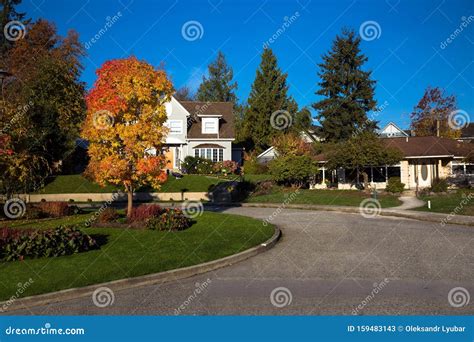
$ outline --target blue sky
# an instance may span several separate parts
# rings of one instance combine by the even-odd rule
[[[186,85],[196,89],[209,63],[214,59],[218,50],[222,50],[233,68],[239,86],[238,95],[241,101],[246,100],[259,63],[262,46],[273,36],[277,38],[269,45],[277,55],[280,67],[287,73],[291,93],[301,107],[308,106],[317,100],[315,93],[318,86],[317,66],[321,61],[321,55],[328,51],[335,36],[345,26],[360,32],[361,27],[375,28],[375,37],[368,32],[360,46],[369,59],[366,68],[373,70],[373,78],[377,80],[376,97],[383,110],[376,117],[381,126],[392,120],[404,128],[409,127],[409,114],[428,85],[444,87],[448,93],[456,95],[459,108],[474,116],[474,16],[474,0],[431,1],[401,0],[360,1],[300,0],[296,1],[214,0],[195,1],[110,0],[24,0],[20,8],[33,18],[45,18],[55,23],[60,34],[65,34],[68,29],[75,29],[84,43],[89,42],[96,34],[100,38],[89,46],[84,63],[85,68],[82,78],[90,88],[95,79],[95,70],[106,60],[134,55],[157,66],[163,63],[176,88]],[[186,23],[197,28],[198,36],[182,34]],[[108,19],[115,17],[114,23],[104,31]],[[455,38],[450,42],[445,42],[450,36]]]

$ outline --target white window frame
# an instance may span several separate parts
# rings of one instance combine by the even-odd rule
[[[219,125],[218,122],[218,118],[202,118],[202,134],[218,134]],[[208,124],[210,124],[213,126],[209,129],[207,129]]]
[[[169,120],[167,125],[169,129],[169,134],[182,134],[183,132],[183,121],[181,120]],[[174,127],[172,126],[177,125]],[[178,126],[180,127],[177,127]]]

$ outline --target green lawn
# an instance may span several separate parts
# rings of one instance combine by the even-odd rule
[[[31,277],[34,281],[21,296],[27,296],[94,284],[102,282],[154,273],[202,263],[237,253],[264,242],[273,235],[273,226],[263,226],[262,222],[251,218],[234,215],[204,212],[189,229],[179,232],[160,232],[156,231],[108,228],[84,228],[83,231],[100,241],[106,241],[100,249],[57,258],[27,259],[23,261],[5,262],[0,263],[0,300],[6,300],[15,294],[18,289],[18,283],[25,283]],[[34,224],[22,221],[10,226],[23,227],[54,227],[60,224],[82,223],[92,214],[85,214],[63,219],[47,220]]]
[[[37,193],[44,194],[77,193],[110,193],[119,188],[112,186],[101,187],[97,184],[86,179],[80,175],[63,175],[59,176],[56,176],[53,181],[49,183]],[[182,179],[177,179],[170,175],[165,183],[163,183],[159,192],[182,192],[183,190],[189,192],[207,192],[211,186],[222,181],[223,180],[217,178],[198,175],[185,175]],[[156,191],[152,189],[145,189],[148,191]]]
[[[302,204],[325,205],[358,206],[363,199],[370,197],[370,196],[363,192],[355,190],[318,190],[300,189],[298,194],[293,195],[291,200],[287,200],[287,204]],[[275,187],[270,194],[249,197],[245,202],[266,203],[282,203],[295,191],[287,188]],[[388,195],[378,195],[377,199],[380,201],[382,207],[391,207],[400,205],[401,203],[396,196]]]
[[[445,213],[450,213],[454,212],[461,215],[469,215],[474,216],[474,190],[460,190],[455,193],[445,195],[425,196],[419,197],[426,202],[429,200],[431,201],[431,209],[428,209],[427,204],[423,207],[414,209],[420,211],[427,211]]]

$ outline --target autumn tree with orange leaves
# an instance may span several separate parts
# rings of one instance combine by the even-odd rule
[[[87,116],[83,126],[82,137],[89,141],[89,147],[88,152],[91,159],[85,173],[101,185],[111,184],[123,186],[128,196],[127,216],[131,213],[133,202],[133,191],[142,185],[150,185],[157,189],[167,178],[164,170],[166,163],[165,157],[161,154],[149,153],[154,150],[160,151],[162,143],[168,131],[164,125],[167,118],[164,104],[170,100],[173,92],[173,87],[165,72],[157,69],[145,62],[137,60],[134,56],[129,58],[107,61],[97,72],[98,78],[86,98],[87,106]]]

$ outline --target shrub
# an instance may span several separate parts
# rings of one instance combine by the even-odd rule
[[[254,191],[254,195],[266,195],[271,193],[273,189],[274,184],[273,181],[263,181],[257,183]]]
[[[244,162],[243,168],[245,173],[250,174],[267,174],[269,170],[267,165],[258,163],[256,159],[249,159]]]
[[[69,206],[67,202],[42,202],[38,204],[38,208],[42,211],[45,216],[54,218],[66,216],[70,214],[71,212]]]
[[[47,230],[32,230],[4,228],[0,229],[0,258],[7,261],[18,260],[23,260],[24,258],[55,257],[77,253],[93,249],[96,244],[95,240],[81,231],[75,228],[61,226],[56,228]]]
[[[214,163],[213,168],[214,172],[217,173],[233,174],[237,172],[238,168],[238,166],[237,162],[230,160],[226,160],[228,161],[218,162]]]
[[[275,181],[286,185],[297,186],[301,186],[306,183],[307,183],[310,177],[317,173],[317,163],[311,159],[311,157],[304,155],[296,156],[298,155],[282,155],[273,160],[269,164],[270,173]]]
[[[45,218],[46,216],[43,212],[38,206],[32,205],[27,205],[24,217],[23,218],[29,219],[29,220]]]
[[[152,217],[158,216],[162,213],[163,209],[158,205],[144,205],[144,204],[139,206],[132,209],[132,212],[128,219],[130,223],[137,222],[142,222]]]
[[[147,229],[153,230],[166,231],[178,231],[183,230],[187,228],[191,225],[191,220],[187,217],[184,214],[181,210],[177,209],[171,209],[167,208],[162,212],[160,216],[151,217],[151,218],[147,220],[146,225]]]
[[[446,179],[434,179],[431,186],[431,191],[436,192],[446,192],[448,188],[448,183]]]
[[[97,219],[99,223],[104,223],[115,222],[120,216],[117,211],[113,208],[108,207],[103,210],[100,213]]]
[[[404,190],[405,184],[401,182],[400,177],[390,177],[388,180],[386,187],[386,191],[388,192],[395,193],[402,193]]]
[[[181,165],[182,171],[188,174],[211,174],[213,170],[213,167],[214,163],[210,160],[198,157],[187,156]]]

